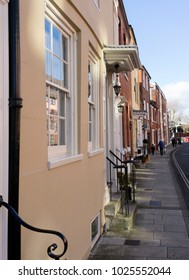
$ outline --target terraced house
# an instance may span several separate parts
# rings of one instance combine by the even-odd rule
[[[139,70],[141,66],[136,40],[133,29],[128,23],[122,0],[83,0],[81,5],[81,0],[0,0],[0,29],[1,33],[0,48],[0,146],[0,229],[0,259],[7,259],[87,259],[93,247],[106,226],[105,207],[110,201],[111,192],[116,192],[116,173],[114,168],[110,171],[107,159],[110,155],[110,151],[126,151],[126,158],[142,155],[144,133],[142,132],[143,120],[139,82]],[[11,215],[10,204],[27,224],[19,225],[24,222]],[[120,105],[124,107],[124,113],[120,112]],[[112,170],[111,190],[109,178]],[[142,114],[142,118],[138,119],[138,114]]]

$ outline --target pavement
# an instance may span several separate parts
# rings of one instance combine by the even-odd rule
[[[136,196],[136,202],[131,204],[131,213],[129,219],[134,219],[131,227],[124,226],[118,229],[108,230],[103,234],[93,248],[88,260],[156,260],[189,259],[189,211],[186,206],[178,185],[175,179],[173,171],[170,164],[170,159],[169,155],[173,148],[172,145],[167,145],[166,154],[160,156],[157,150],[154,156],[150,155],[150,161],[142,165],[136,172],[137,183]]]

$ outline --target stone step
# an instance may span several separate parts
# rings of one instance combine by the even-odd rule
[[[121,205],[121,198],[118,198],[118,199],[110,201],[105,207],[105,215],[106,217],[110,217],[112,218],[116,216],[120,209]]]
[[[121,214],[118,210],[116,215],[112,215],[106,216],[106,230],[109,232],[121,232],[127,230],[129,230],[133,226],[137,209],[137,204],[135,203],[130,203],[129,206],[129,213],[126,217],[125,213]]]

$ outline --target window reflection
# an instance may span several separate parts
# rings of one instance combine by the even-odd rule
[[[53,27],[53,53],[57,55],[59,58],[60,56],[60,49],[61,51],[60,41],[61,35],[59,30],[54,26]]]
[[[61,75],[60,77],[61,66],[60,59],[58,59],[58,58],[54,56],[53,59],[53,82],[55,82],[55,83],[60,85],[61,83],[60,79]]]
[[[68,57],[69,53],[68,38],[55,26],[46,19],[45,22],[45,35],[46,57],[46,76],[47,80],[52,81],[57,84],[68,89],[68,75],[69,71],[68,67],[69,65],[68,63],[69,59]],[[52,43],[51,45],[51,41],[52,39]]]

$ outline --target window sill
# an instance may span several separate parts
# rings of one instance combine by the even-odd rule
[[[83,159],[83,155],[82,154],[78,154],[80,155],[77,155],[66,157],[62,155],[51,156],[53,157],[49,158],[48,165],[48,169],[52,169],[55,168],[68,164],[78,161],[82,160]]]
[[[100,149],[92,151],[88,151],[88,157],[92,157],[102,153],[104,150],[103,148]]]

